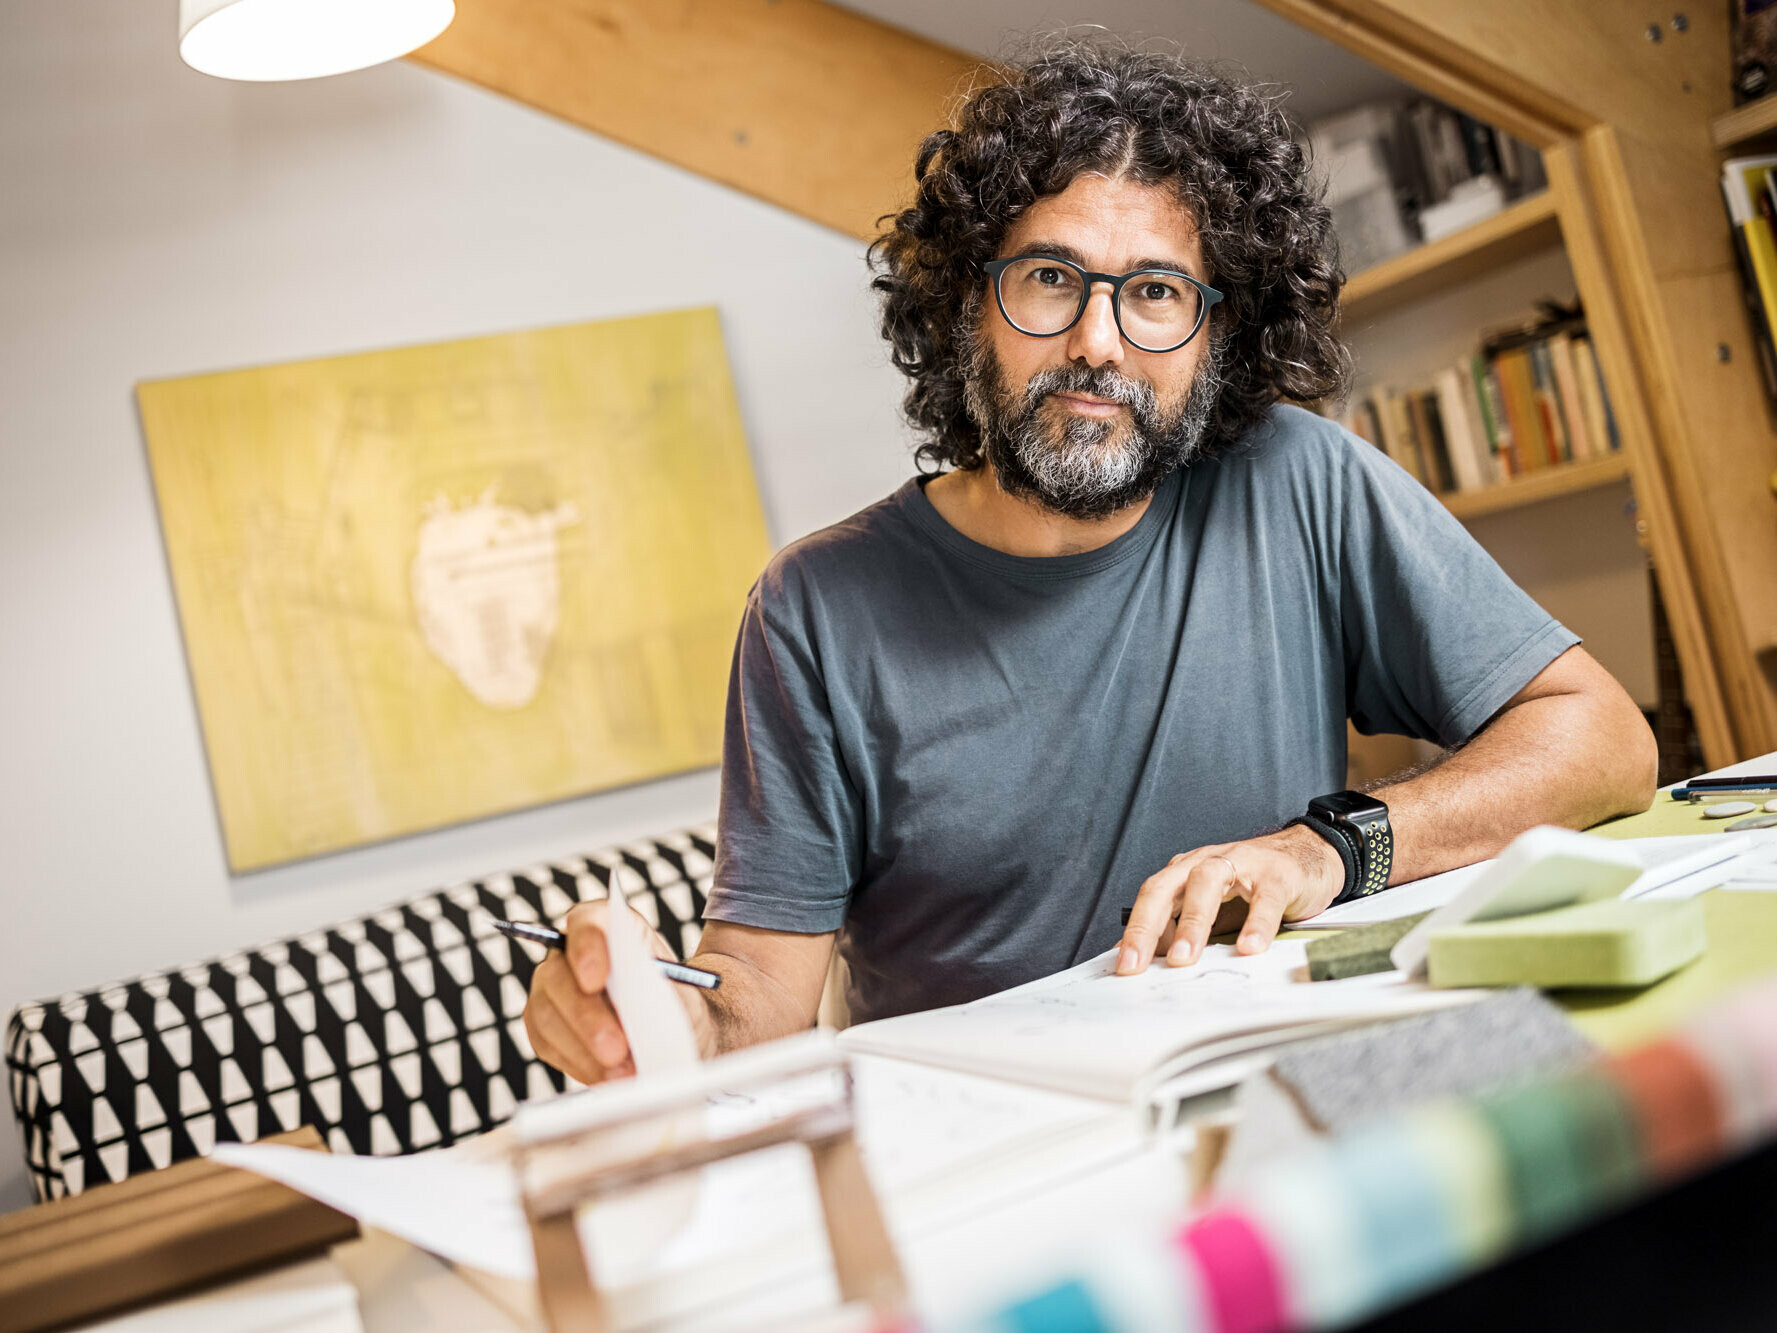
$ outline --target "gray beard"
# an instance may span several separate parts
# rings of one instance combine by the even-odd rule
[[[982,434],[982,450],[1007,494],[1033,501],[1058,515],[1081,520],[1100,519],[1149,498],[1168,475],[1202,452],[1203,440],[1222,386],[1220,343],[1211,339],[1183,403],[1171,416],[1161,414],[1151,385],[1127,377],[1109,366],[1091,368],[1076,364],[1040,372],[1017,394],[1007,389],[1001,365],[972,318],[965,339],[964,406]],[[1123,404],[1130,420],[1073,418],[1059,425],[1042,417],[1046,399],[1054,393],[1080,393]]]

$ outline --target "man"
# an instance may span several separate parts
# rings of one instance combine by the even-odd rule
[[[1117,943],[1120,973],[1194,960],[1218,920],[1245,953],[1264,949],[1280,925],[1354,894],[1483,859],[1539,821],[1582,827],[1651,800],[1656,756],[1638,709],[1568,633],[1515,588],[1433,497],[1367,443],[1280,399],[1336,398],[1347,386],[1329,220],[1281,113],[1260,96],[1176,59],[1067,43],[977,93],[920,151],[917,198],[873,248],[888,335],[926,461],[947,469],[778,554],[749,596],[731,679],[714,884],[696,962],[724,976],[716,993],[679,988],[706,1055],[811,1026],[836,939],[850,966],[853,1021],[967,1000],[1064,968]],[[585,1083],[631,1071],[624,1034],[603,994],[602,904],[570,913],[568,950],[537,968],[525,1021],[538,1055]],[[1416,734],[1448,748],[1444,761],[1362,797],[1342,788],[1348,715],[1364,730]]]

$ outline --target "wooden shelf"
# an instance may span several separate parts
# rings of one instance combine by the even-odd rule
[[[1630,477],[1628,462],[1620,452],[1606,457],[1562,464],[1495,486],[1468,492],[1440,494],[1438,498],[1457,518],[1465,520],[1611,484]]]
[[[1716,148],[1730,149],[1777,131],[1777,94],[1771,94],[1716,118],[1712,123],[1712,137]]]
[[[1465,282],[1498,266],[1559,244],[1562,237],[1554,203],[1547,190],[1508,206],[1499,213],[1454,234],[1420,246],[1351,276],[1340,300],[1347,320],[1355,316],[1368,318],[1390,308]]]

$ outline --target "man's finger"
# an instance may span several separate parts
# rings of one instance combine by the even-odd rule
[[[1172,926],[1178,894],[1195,863],[1187,859],[1175,858],[1167,866],[1153,875],[1141,886],[1124,930],[1118,954],[1116,972],[1120,975],[1139,973],[1147,967],[1155,955],[1157,945]]]
[[[1166,958],[1170,965],[1187,965],[1197,960],[1225,900],[1239,892],[1237,867],[1223,854],[1210,854],[1196,862],[1183,888],[1178,917],[1178,931]]]
[[[539,1058],[581,1083],[590,1085],[602,1081],[602,1072],[589,1051],[547,993],[534,993],[524,1012],[526,1031]]]
[[[593,994],[602,990],[609,976],[609,953],[604,931],[604,921],[608,906],[604,901],[580,903],[570,910],[564,922],[564,930],[567,936],[566,958],[575,982],[584,993]]]
[[[1266,885],[1252,895],[1245,923],[1237,940],[1236,949],[1239,954],[1254,954],[1265,951],[1276,935],[1289,900],[1287,890],[1281,885]]]
[[[587,1055],[606,1073],[629,1058],[628,1039],[608,998],[603,992],[589,995],[580,990],[564,959],[554,954],[536,969],[528,1012],[533,1005],[546,1004],[549,1015],[547,1033],[557,1047],[565,1048],[583,1060]],[[575,1077],[588,1081],[576,1072]]]

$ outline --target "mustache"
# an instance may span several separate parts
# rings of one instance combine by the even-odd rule
[[[1027,383],[1024,394],[1026,410],[1032,409],[1046,397],[1053,394],[1084,394],[1129,407],[1139,420],[1152,418],[1157,410],[1157,400],[1152,385],[1126,377],[1110,366],[1090,367],[1077,364],[1038,372]]]

